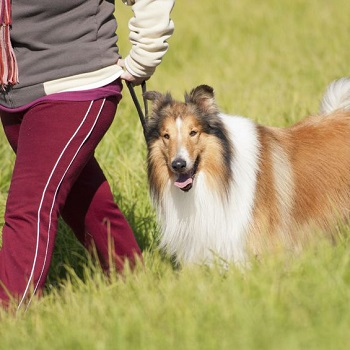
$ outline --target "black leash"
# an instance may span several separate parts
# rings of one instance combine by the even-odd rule
[[[144,95],[146,91],[146,82],[144,81],[141,83],[143,99],[143,100],[145,112],[144,114],[143,112],[134,89],[132,82],[126,81],[127,86],[129,90],[134,103],[138,113],[139,117],[143,130],[144,136],[147,143],[147,128],[148,108],[148,104],[146,99]]]

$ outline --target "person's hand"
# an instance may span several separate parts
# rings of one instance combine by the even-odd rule
[[[147,80],[149,78],[141,77],[137,77],[133,76],[130,72],[127,71],[127,69],[124,69],[124,71],[121,76],[121,79],[131,82],[134,86],[140,85],[143,81]],[[123,59],[119,59],[117,63],[120,67],[125,68],[125,64]]]

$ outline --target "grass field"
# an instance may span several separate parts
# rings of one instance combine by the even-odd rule
[[[264,349],[268,350],[301,349],[348,349],[350,342],[350,228],[344,227],[340,232],[338,241],[334,246],[322,241],[297,256],[281,255],[268,257],[244,274],[232,267],[227,272],[201,267],[175,270],[167,258],[156,250],[158,233],[153,210],[148,198],[145,159],[146,152],[141,127],[130,97],[125,89],[125,97],[120,105],[117,118],[97,151],[97,156],[111,184],[115,197],[128,219],[144,252],[145,269],[108,282],[90,260],[67,228],[61,222],[45,297],[33,302],[28,312],[15,315],[0,311],[0,349],[160,349]],[[204,82],[214,87],[219,105],[224,112],[248,116],[261,123],[282,126],[290,125],[309,113],[317,112],[319,100],[327,84],[333,79],[350,74],[349,22],[350,2],[345,0],[283,0],[247,1],[178,0],[172,15],[176,28],[174,35],[169,41],[170,49],[153,78],[148,83],[148,89],[172,92],[174,97],[182,98],[184,91]],[[1,132],[0,143],[0,225],[3,225],[3,214],[14,158]],[[119,19],[120,48],[124,54],[128,51],[127,20],[133,13],[120,2],[116,3],[116,12]]]

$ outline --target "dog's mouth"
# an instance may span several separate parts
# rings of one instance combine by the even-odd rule
[[[174,183],[174,185],[180,189],[185,192],[187,192],[192,188],[194,179],[197,172],[199,161],[199,157],[197,157],[193,167],[189,172],[185,173],[181,173],[177,174],[177,178]]]

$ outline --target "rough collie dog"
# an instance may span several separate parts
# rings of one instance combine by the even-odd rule
[[[206,85],[198,86],[185,96],[185,102],[174,101],[169,93],[147,92],[144,97],[153,101],[152,112],[147,124],[148,172],[150,192],[161,227],[160,245],[180,263],[212,263],[217,257],[229,263],[245,263],[250,253],[259,254],[267,247],[301,247],[314,228],[331,232],[339,220],[349,218],[350,202],[350,79],[344,78],[330,84],[323,98],[319,114],[311,116],[291,127],[281,128],[261,126],[246,118],[221,114],[215,102],[213,88]]]

